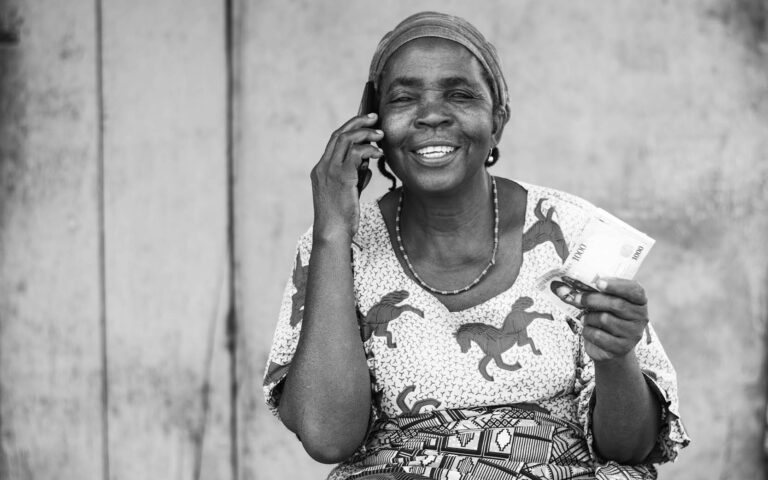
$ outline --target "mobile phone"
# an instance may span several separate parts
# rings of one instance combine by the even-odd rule
[[[365,85],[362,98],[360,104],[358,114],[363,115],[370,113],[378,113],[378,106],[376,93],[374,83],[371,81],[367,81]],[[358,169],[358,181],[357,183],[358,195],[360,195],[362,191],[368,184],[371,178],[372,174],[369,168],[369,160],[365,158]],[[377,129],[379,124],[377,119],[377,123],[372,127]]]

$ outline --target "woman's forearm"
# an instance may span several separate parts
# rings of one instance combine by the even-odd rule
[[[305,448],[312,457],[321,462],[332,463],[340,461],[351,455],[364,439],[368,424],[370,411],[370,379],[364,349],[357,324],[350,257],[350,238],[325,238],[315,235],[310,259],[302,327],[299,341],[284,388],[280,405],[280,414],[284,423],[299,436]]]
[[[596,380],[595,401],[593,416],[593,432],[597,451],[602,457],[622,463],[640,463],[646,458],[654,446],[660,427],[660,415],[661,407],[656,396],[652,391],[640,369],[633,350],[623,357],[594,363]]]

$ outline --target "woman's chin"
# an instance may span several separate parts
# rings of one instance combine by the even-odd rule
[[[458,172],[448,169],[435,169],[426,173],[422,171],[404,181],[404,185],[409,189],[415,191],[419,191],[425,194],[446,194],[454,192],[459,188],[462,183],[462,175]]]

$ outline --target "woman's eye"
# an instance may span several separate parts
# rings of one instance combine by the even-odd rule
[[[397,96],[390,99],[390,103],[404,103],[409,101],[412,100],[412,97],[403,95],[399,96]]]
[[[450,94],[450,97],[456,99],[462,100],[466,100],[475,98],[475,95],[473,93],[464,91],[455,91]]]

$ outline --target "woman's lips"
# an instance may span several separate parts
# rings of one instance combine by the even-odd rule
[[[445,145],[436,145],[420,148],[414,152],[418,162],[423,165],[433,167],[445,165],[453,159],[455,153],[458,149],[456,147]]]

